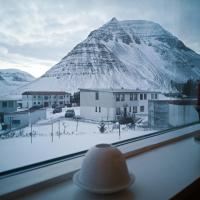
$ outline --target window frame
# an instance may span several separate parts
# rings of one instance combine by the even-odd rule
[[[144,104],[143,106],[142,104],[140,107],[140,112],[144,112],[145,108]]]
[[[99,92],[97,90],[95,93],[95,100],[99,100]]]
[[[38,169],[53,165],[67,161],[84,156],[87,152],[89,150],[85,150],[70,154],[67,154],[63,156],[58,156],[58,157],[42,161],[35,163],[12,169],[1,172],[0,173],[0,180],[6,178],[32,171]],[[194,122],[189,124],[171,128],[155,132],[139,136],[123,140],[124,141],[119,141],[111,143],[111,145],[118,147],[124,145],[139,141],[141,141],[145,139],[151,138],[178,130],[184,128],[194,125],[200,124],[200,122]],[[190,134],[190,132],[195,132],[193,129],[192,131],[188,131],[184,134]]]

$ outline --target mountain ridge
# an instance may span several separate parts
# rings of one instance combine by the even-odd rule
[[[49,87],[54,90],[64,90],[74,92],[80,88],[134,88],[138,88],[152,90],[171,91],[171,81],[180,82],[185,82],[189,79],[198,79],[200,76],[200,55],[189,48],[181,41],[176,37],[163,28],[158,23],[142,20],[126,20],[120,21],[113,17],[111,20],[96,30],[92,31],[84,41],[78,44],[64,57],[41,77],[21,90],[38,90],[38,86],[40,90],[48,90]]]

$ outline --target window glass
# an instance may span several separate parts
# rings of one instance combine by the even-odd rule
[[[134,100],[135,102],[138,98],[138,94],[134,94]]]
[[[5,101],[2,102],[2,107],[5,108],[7,107],[7,102]]]
[[[144,106],[140,106],[140,112],[144,112]]]
[[[116,109],[116,115],[120,115],[120,108],[118,106]]]
[[[125,94],[121,94],[121,101],[125,101]]]
[[[133,106],[133,113],[137,113],[137,106]]]
[[[116,101],[120,101],[120,94],[117,93],[116,96]]]
[[[98,100],[99,100],[99,92],[95,92],[95,99]]]
[[[133,99],[133,94],[130,94],[130,101],[134,100]]]
[[[97,12],[99,8],[98,0],[94,0],[91,6],[84,6],[81,0],[76,1],[72,4],[54,1],[10,1],[2,0],[0,4],[1,23],[0,28],[0,164],[0,172],[75,153],[88,149],[98,143],[113,143],[136,137],[142,136],[159,132],[199,123],[200,111],[200,29],[199,22],[200,10],[195,1],[170,0],[165,3],[159,3],[155,0],[127,1],[104,1],[101,5],[101,13]],[[127,13],[121,18],[104,21],[113,13]],[[17,69],[2,69],[7,67],[14,67]],[[136,16],[142,20],[135,20]]]

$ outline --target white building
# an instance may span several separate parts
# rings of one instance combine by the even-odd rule
[[[33,124],[40,120],[45,119],[46,119],[46,109],[44,108],[40,108],[42,109],[29,109],[21,111],[12,112],[8,113],[5,113],[4,118],[4,122],[7,126],[9,128],[15,128],[28,126],[29,124]]]
[[[155,100],[149,101],[149,110],[148,119],[149,127],[150,127],[154,129],[164,129],[172,127],[180,126],[196,122],[199,120],[198,116],[198,112],[196,111],[196,107],[197,103],[195,100],[191,100],[187,99],[188,100]]]
[[[34,106],[37,106],[50,107],[54,105],[62,106],[63,108],[66,104],[70,104],[70,93],[69,93],[62,91],[27,91],[23,93],[22,94],[22,107],[25,108],[30,108]]]
[[[80,89],[80,116],[83,118],[95,120],[116,120],[120,117],[132,116],[135,114],[148,115],[148,99],[159,99],[159,92],[154,92],[141,90],[123,89]]]

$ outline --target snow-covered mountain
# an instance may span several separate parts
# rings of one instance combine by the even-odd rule
[[[184,43],[163,28],[158,24],[150,21],[138,20],[132,20],[118,21],[115,17],[98,29],[91,32],[87,38],[72,49],[59,63],[54,66],[41,77],[35,81],[20,89],[25,90],[64,90],[73,92],[78,90],[78,88],[134,88],[149,89],[170,90],[170,84],[171,80],[178,82],[183,82],[189,79],[200,79],[200,56],[192,50],[185,46]]]
[[[14,69],[0,69],[0,93],[1,95],[6,94],[9,92],[27,84],[36,79],[31,75],[26,72],[20,70]]]

